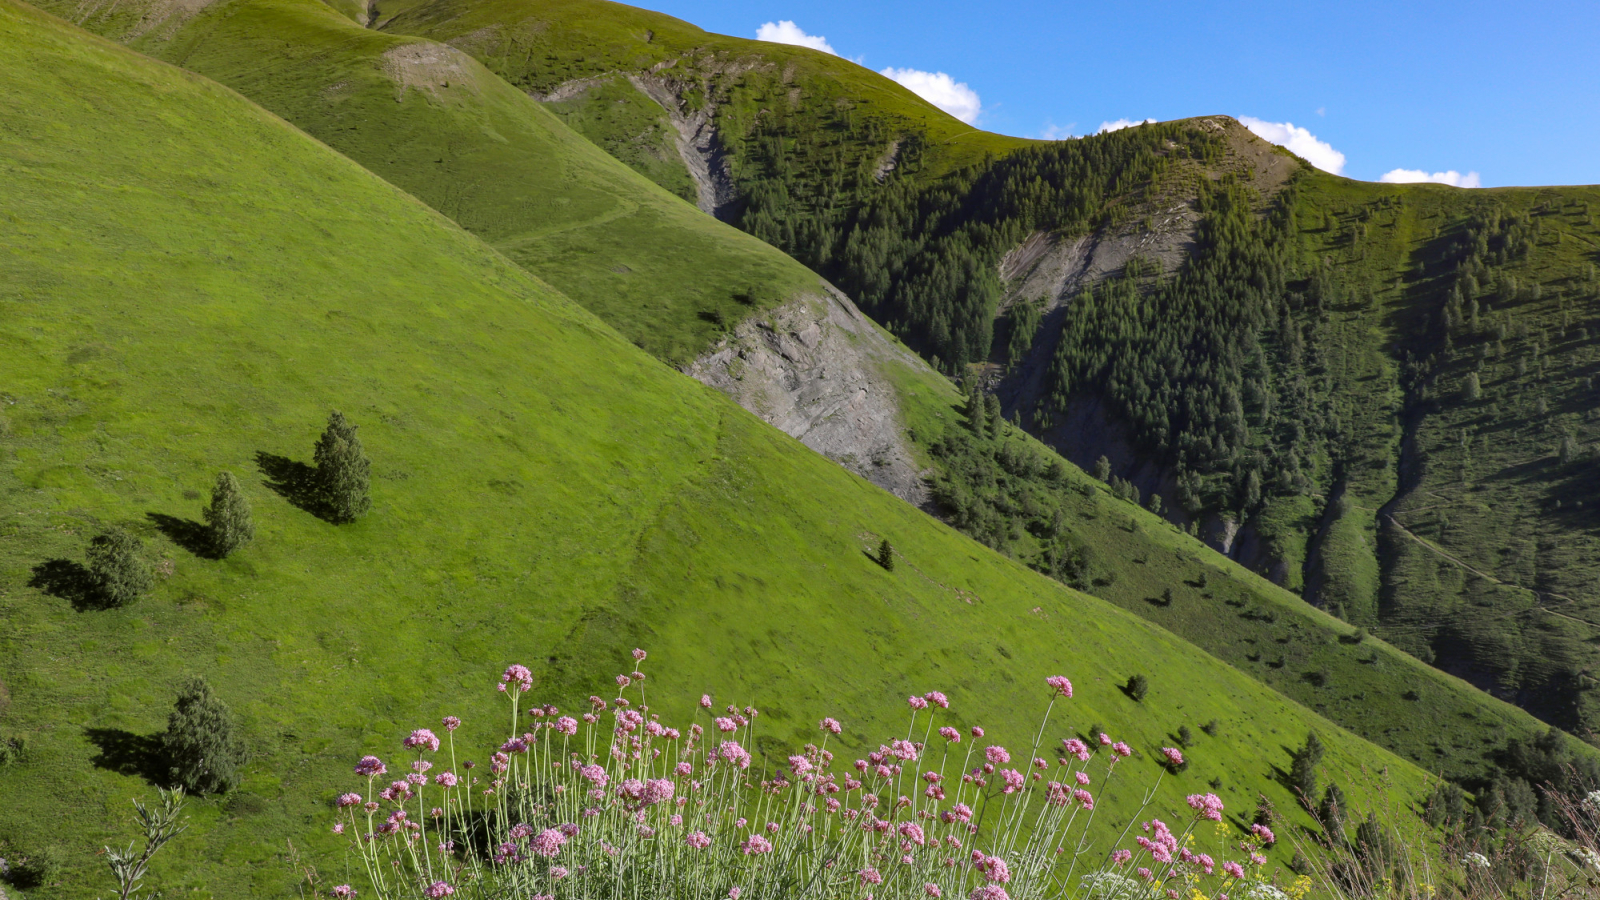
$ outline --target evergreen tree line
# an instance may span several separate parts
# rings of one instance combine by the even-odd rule
[[[880,321],[949,373],[990,356],[995,315],[1003,290],[996,270],[1002,255],[1034,230],[1048,230],[1070,235],[1086,233],[1113,216],[1109,201],[1151,183],[1168,165],[1172,155],[1215,156],[1217,137],[1181,124],[1148,125],[1082,140],[1058,142],[1022,150],[929,180],[921,179],[923,148],[917,135],[901,137],[895,169],[879,185],[865,156],[856,153],[857,167],[845,165],[847,141],[819,128],[809,137],[797,135],[788,114],[775,112],[747,143],[741,186],[749,179],[749,201],[740,224],[746,230],[776,245],[830,278]],[[827,178],[829,158],[842,168]],[[834,140],[831,150],[813,146]],[[809,159],[814,172],[797,163]]]
[[[1141,447],[1176,470],[1180,505],[1190,513],[1221,508],[1252,512],[1273,495],[1306,492],[1311,486],[1306,463],[1340,432],[1319,353],[1321,313],[1339,300],[1320,266],[1303,279],[1290,266],[1297,191],[1291,183],[1264,218],[1256,213],[1252,192],[1226,178],[1201,192],[1197,250],[1183,270],[1168,282],[1149,286],[1136,259],[1119,277],[1077,297],[1053,356],[1048,402],[1039,424],[1043,427],[1080,392],[1102,396],[1133,427]]]

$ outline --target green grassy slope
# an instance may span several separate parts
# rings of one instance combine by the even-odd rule
[[[605,317],[636,343],[657,356],[681,364],[696,356],[730,323],[802,291],[816,291],[816,277],[779,252],[686,206],[565,128],[541,107],[461,53],[411,38],[368,31],[316,0],[231,0],[209,6],[189,18],[171,17],[152,29],[146,21],[164,8],[154,4],[124,4],[92,9],[54,1],[39,5],[95,31],[232,87],[427,203]]]
[[[69,877],[51,896],[86,897],[97,893],[95,848],[125,837],[126,798],[147,793],[148,747],[181,676],[203,672],[237,712],[255,755],[239,792],[194,804],[195,825],[157,862],[157,883],[192,896],[287,895],[294,875],[280,861],[288,840],[336,874],[327,805],[358,752],[391,748],[406,729],[454,712],[468,719],[470,740],[490,736],[493,675],[510,660],[534,666],[541,697],[571,704],[636,644],[656,651],[658,708],[682,707],[702,690],[765,705],[770,738],[803,740],[821,714],[843,712],[855,742],[894,726],[907,691],[949,690],[958,716],[1016,744],[1027,739],[1041,676],[1063,670],[1080,682],[1069,724],[1103,724],[1148,754],[1181,724],[1219,720],[1217,738],[1200,737],[1189,771],[1166,782],[1160,801],[1168,807],[1214,778],[1235,810],[1262,791],[1291,807],[1273,772],[1309,727],[1325,735],[1331,771],[1385,768],[1404,797],[1423,789],[1422,770],[1352,736],[1163,631],[1000,558],[829,463],[627,344],[617,333],[434,212],[215,83],[137,56],[8,0],[0,4],[0,62],[12,75],[0,91],[4,303],[0,365],[7,372],[0,560],[0,673],[10,699],[0,730],[28,737],[29,756],[0,772],[0,834],[12,856],[51,842],[69,850]],[[374,510],[354,526],[333,527],[288,503],[263,476],[306,457],[327,408],[337,406],[357,421],[374,464]],[[140,532],[169,571],[150,596],[124,610],[84,609],[37,586],[41,563],[79,559],[85,539],[106,522]],[[244,475],[259,527],[255,544],[223,563],[195,558],[163,535],[153,515],[195,517],[198,491],[222,468]],[[893,539],[906,564],[887,574],[862,553],[881,534]],[[1151,676],[1151,697],[1137,706],[1113,687],[1135,670]],[[1129,814],[1133,778],[1104,819]]]
[[[451,86],[401,87],[383,71],[385,54],[409,48],[442,55],[438,46],[365,31],[310,0],[236,0],[171,30],[133,39],[135,44],[225,81],[453,217],[577,299],[627,336],[671,363],[697,352],[716,331],[698,276],[720,277],[728,318],[750,312],[726,295],[768,303],[814,278],[782,254],[671,199],[552,120],[540,107],[464,58]],[[1507,739],[1532,734],[1537,723],[1387,649],[1340,645],[1349,630],[1258,578],[1248,577],[1194,540],[1177,540],[1148,516],[1148,531],[1130,531],[1119,504],[1083,493],[1087,480],[1073,467],[1062,481],[1018,480],[989,454],[958,460],[930,454],[923,462],[942,472],[982,462],[981,479],[1016,479],[1025,503],[999,502],[1007,510],[984,521],[958,519],[955,524],[1003,552],[1062,577],[1043,555],[1051,541],[1076,541],[1119,578],[1108,584],[1077,583],[1096,594],[1163,625],[1310,707],[1423,766],[1473,783],[1484,778]],[[910,368],[895,373],[913,442],[926,453],[943,435],[942,419],[959,419],[958,398],[943,380]],[[84,22],[111,35],[128,35],[128,20],[91,14]],[[995,529],[1025,507],[1032,522],[1013,539]],[[1371,556],[1340,562],[1327,587],[1330,593]],[[1033,536],[1058,510],[1069,524],[1043,541]],[[1198,590],[1191,586],[1229,571],[1227,587]],[[1324,544],[1329,560],[1345,545],[1338,530]],[[1155,603],[1169,589],[1185,599],[1172,607]],[[1403,699],[1419,679],[1429,686],[1415,700]],[[1426,729],[1415,724],[1419,714],[1446,726]],[[1028,453],[1044,458],[1044,449],[1029,443]],[[1265,610],[1286,619],[1268,623]]]
[[[381,29],[447,42],[473,55],[513,85],[542,96],[565,86],[567,90],[552,108],[587,137],[673,189],[680,189],[682,175],[674,168],[655,165],[642,146],[663,127],[665,110],[635,87],[644,82],[685,118],[708,112],[718,154],[725,154],[730,185],[737,197],[722,214],[746,230],[783,247],[811,246],[814,233],[836,229],[840,216],[882,189],[887,171],[929,179],[1036,142],[984,132],[955,119],[888,78],[849,61],[809,49],[712,34],[673,17],[604,0],[428,0],[382,20]]]

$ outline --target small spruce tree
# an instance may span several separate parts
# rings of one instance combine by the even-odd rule
[[[890,572],[894,571],[895,564],[893,547],[888,539],[884,538],[880,544],[876,560],[885,570]]]
[[[1318,807],[1318,818],[1331,842],[1343,839],[1346,823],[1346,798],[1337,784],[1329,784]]]
[[[1109,482],[1112,472],[1111,464],[1109,459],[1103,455],[1095,462],[1094,477],[1103,482]]]
[[[369,490],[370,465],[357,434],[357,428],[346,420],[340,411],[334,410],[330,415],[327,427],[317,443],[314,454],[323,501],[330,519],[338,524],[352,522],[370,508]]]
[[[1463,393],[1464,399],[1469,402],[1475,402],[1481,399],[1482,394],[1480,378],[1476,372],[1469,372],[1464,380]]]
[[[141,541],[121,529],[113,527],[91,539],[86,553],[96,588],[105,604],[112,607],[124,606],[136,600],[148,591],[153,583],[153,572],[142,554],[143,546]]]
[[[1187,725],[1183,725],[1178,728],[1176,735],[1179,745],[1186,749],[1192,745],[1193,741],[1193,734]]]
[[[213,552],[220,558],[227,556],[253,539],[254,531],[251,507],[244,495],[237,479],[230,472],[220,472],[212,491],[211,503],[203,512],[208,528],[208,535]]]
[[[1126,689],[1129,695],[1136,701],[1142,702],[1148,692],[1148,680],[1144,674],[1136,674],[1130,678],[1126,685]]]
[[[1004,422],[1001,404],[997,396],[988,393],[985,398],[985,412],[988,423],[990,436],[997,438],[1003,434]]]
[[[966,413],[969,426],[974,433],[981,437],[986,433],[986,414],[987,410],[984,396],[975,379],[970,385],[966,400]]]
[[[169,764],[172,782],[190,793],[220,793],[233,789],[240,780],[239,769],[247,759],[244,744],[237,734],[231,714],[225,703],[216,696],[203,678],[193,676],[183,685],[169,719],[168,728],[162,740],[162,748]]]
[[[1304,747],[1294,754],[1291,761],[1290,776],[1290,785],[1297,793],[1308,808],[1314,803],[1317,795],[1318,782],[1316,768],[1325,751],[1322,742],[1312,731],[1307,737]]]

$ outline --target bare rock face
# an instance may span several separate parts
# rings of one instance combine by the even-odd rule
[[[745,322],[684,370],[688,374],[735,399],[744,408],[808,446],[916,506],[928,503],[929,492],[904,436],[897,395],[890,381],[881,374],[885,366],[927,367],[919,358],[894,344],[842,294],[830,288],[823,294],[807,295]]]

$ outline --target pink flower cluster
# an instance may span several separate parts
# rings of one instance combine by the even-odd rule
[[[1205,794],[1191,794],[1186,798],[1188,805],[1198,813],[1200,817],[1212,821],[1221,822],[1224,806],[1223,801],[1213,793]]]

